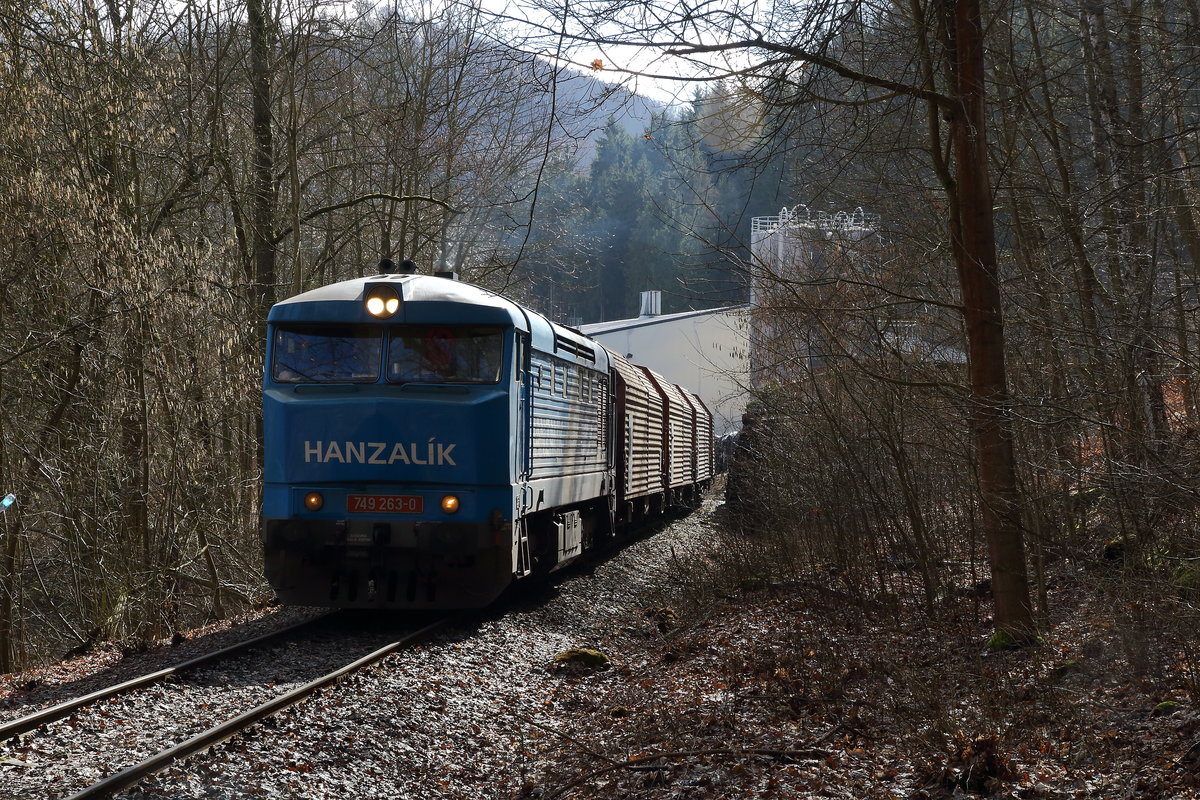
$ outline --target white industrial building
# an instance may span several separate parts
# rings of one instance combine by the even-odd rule
[[[661,315],[661,292],[643,292],[638,318],[582,325],[579,329],[612,350],[654,370],[700,396],[714,414],[718,436],[739,431],[750,387],[796,379],[819,365],[831,347],[826,330],[813,322],[814,309],[798,302],[797,292],[810,284],[820,286],[820,278],[855,270],[870,275],[879,267],[883,247],[878,214],[815,211],[801,204],[774,216],[753,218],[751,248],[754,265],[750,305]],[[891,322],[882,329],[885,337],[911,336],[912,322]],[[859,330],[844,324],[838,333],[849,338]],[[837,346],[862,349],[861,342],[839,342]],[[802,290],[800,301],[816,301],[820,299],[807,297]]]
[[[870,285],[878,273],[883,245],[879,234],[880,216],[862,211],[827,213],[800,204],[775,216],[754,217],[752,221],[751,250],[754,264],[750,298],[753,309],[750,338],[751,383],[754,387],[797,380],[812,370],[819,370],[826,358],[849,351],[863,351],[863,336],[870,336],[875,327],[859,316],[843,313],[845,305],[853,308],[857,294],[851,287]]]
[[[581,330],[608,348],[652,369],[699,396],[714,415],[715,432],[718,436],[739,431],[746,402],[746,389],[749,379],[749,306],[739,306],[661,315],[661,292],[642,292],[641,310],[638,318],[582,325]]]
[[[753,218],[751,248],[754,265],[751,288],[750,364],[752,387],[797,381],[822,370],[832,360],[891,357],[898,363],[964,365],[967,358],[958,343],[960,328],[957,317],[947,320],[935,305],[929,307],[917,300],[902,302],[902,296],[916,298],[929,294],[917,275],[905,274],[897,249],[882,236],[881,216],[858,209],[852,212],[824,212],[799,204],[774,216]]]

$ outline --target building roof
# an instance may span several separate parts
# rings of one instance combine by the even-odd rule
[[[654,325],[734,311],[748,310],[750,306],[742,305],[695,311],[680,312],[672,314],[645,316],[629,319],[586,324],[581,326],[580,330],[587,335],[592,336],[600,334],[613,333]]]

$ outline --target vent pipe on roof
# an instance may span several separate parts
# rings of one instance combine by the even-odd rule
[[[652,317],[661,315],[661,290],[652,290],[640,292],[640,306],[639,317]]]

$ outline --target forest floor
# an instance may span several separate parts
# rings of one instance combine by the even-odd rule
[[[1036,646],[991,652],[985,645],[993,631],[986,583],[963,583],[930,611],[915,593],[881,602],[853,596],[827,570],[776,583],[742,579],[738,588],[724,591],[697,575],[711,570],[722,536],[719,514],[710,539],[682,558],[672,552],[674,590],[657,581],[640,619],[609,645],[620,655],[607,670],[563,671],[572,699],[558,704],[576,714],[558,735],[552,778],[525,786],[522,798],[624,798],[1039,798],[1200,798],[1200,659],[1195,609],[1169,596],[1151,604],[1100,558],[1054,564],[1048,582],[1049,626]]]
[[[333,716],[323,703],[303,704],[260,743],[230,743],[168,775],[149,781],[138,797],[340,797],[365,774],[364,762],[333,759],[316,745],[360,735],[376,744],[369,756],[373,783],[357,783],[356,796],[520,799],[823,798],[1200,798],[1200,665],[1196,629],[1183,624],[1187,606],[1145,603],[1115,592],[1105,564],[1056,564],[1049,592],[1050,624],[1038,646],[996,652],[984,648],[991,631],[990,598],[963,585],[930,613],[918,595],[890,595],[887,602],[854,596],[827,570],[776,581],[721,578],[722,525],[718,498],[704,510],[560,585],[549,602],[530,601],[413,656],[401,656],[342,687],[352,731],[321,731]],[[93,655],[0,682],[10,701],[60,682],[72,670],[113,672]],[[600,667],[556,662],[552,655],[572,643],[603,651],[611,661]],[[287,753],[270,743],[294,726]],[[391,710],[376,734],[370,720],[383,706]],[[393,737],[399,725],[410,732],[401,754]]]
[[[686,618],[669,608],[648,609],[641,648],[622,642],[623,659],[609,670],[574,677],[578,717],[563,745],[557,780],[543,787],[528,787],[525,797],[648,798],[1121,798],[1200,798],[1200,711],[1194,650],[1187,652],[1160,631],[1136,637],[1113,621],[1105,598],[1067,589],[1051,594],[1060,618],[1037,647],[988,653],[986,601],[947,605],[935,619],[897,607],[866,607],[818,581],[794,581],[726,596],[700,617]]]

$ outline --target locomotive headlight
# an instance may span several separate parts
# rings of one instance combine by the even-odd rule
[[[365,298],[365,306],[370,315],[379,319],[385,319],[392,316],[398,311],[400,304],[400,299],[394,286],[384,284],[376,284],[368,286]]]
[[[304,504],[306,509],[313,512],[319,511],[323,506],[324,502],[323,495],[318,492],[308,492],[304,498]]]
[[[443,512],[449,514],[454,514],[459,510],[460,504],[459,497],[452,495],[447,495],[442,498],[440,505]]]

